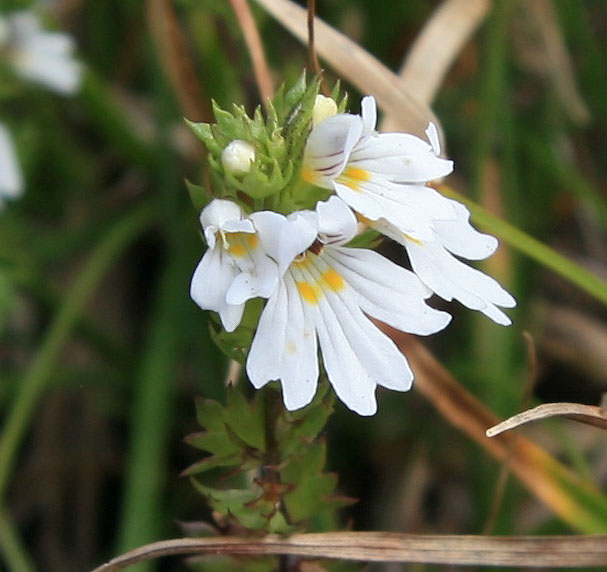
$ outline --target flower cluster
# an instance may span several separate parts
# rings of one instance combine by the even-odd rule
[[[316,392],[319,374],[318,346],[328,378],[338,397],[352,410],[364,416],[376,413],[375,389],[378,385],[401,392],[410,389],[414,374],[399,349],[371,320],[378,320],[404,332],[427,335],[443,330],[451,320],[450,314],[430,307],[426,300],[434,293],[447,300],[454,299],[504,325],[511,323],[500,307],[513,307],[516,301],[495,280],[462,262],[461,258],[476,260],[490,256],[498,246],[496,238],[477,232],[470,224],[468,210],[426,184],[451,173],[453,162],[441,158],[437,128],[431,124],[426,131],[428,142],[409,134],[376,132],[376,102],[371,96],[363,99],[361,116],[338,112],[338,106],[317,95],[304,147],[296,184],[286,193],[306,195],[313,204],[288,213],[251,209],[246,200],[215,199],[203,209],[200,218],[208,248],[192,277],[191,296],[201,308],[217,312],[225,331],[234,331],[241,321],[247,300],[259,297],[267,299],[246,359],[246,372],[256,389],[275,379],[281,382],[286,409],[295,410],[310,403]],[[411,270],[398,266],[370,248],[346,246],[363,228],[370,228],[405,246],[411,263]],[[224,146],[220,160],[233,177],[245,177],[257,160],[255,142],[234,140]]]
[[[80,64],[73,58],[74,44],[71,37],[63,33],[46,31],[41,28],[38,17],[31,11],[16,11],[4,15],[0,13],[0,70],[7,69],[8,74],[30,82],[38,84],[50,90],[63,95],[70,95],[76,92],[80,84],[82,72]],[[2,208],[4,199],[17,197],[23,191],[23,181],[13,141],[8,129],[0,121],[0,209]]]

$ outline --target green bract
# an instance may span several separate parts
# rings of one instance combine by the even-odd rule
[[[213,112],[216,124],[187,122],[193,132],[207,146],[212,185],[211,191],[191,184],[189,188],[194,207],[200,211],[212,197],[230,198],[236,201],[247,211],[267,208],[286,214],[300,208],[313,208],[317,201],[327,197],[327,190],[315,188],[301,180],[299,174],[303,151],[311,125],[312,113],[316,97],[319,91],[320,81],[316,76],[308,85],[304,72],[290,90],[286,91],[283,84],[269,105],[265,117],[259,106],[255,110],[252,117],[248,116],[243,106],[234,105],[231,111],[224,110],[213,101]],[[251,145],[256,153],[248,172],[235,174],[226,170],[222,162],[222,153],[232,141],[242,141]],[[336,100],[340,111],[345,110],[346,96],[339,96],[339,85],[336,85],[331,95]]]

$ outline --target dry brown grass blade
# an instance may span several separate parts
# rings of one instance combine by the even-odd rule
[[[549,0],[529,0],[521,4],[531,13],[543,46],[543,62],[554,83],[556,91],[572,120],[580,124],[586,123],[590,118],[590,114],[578,90],[574,77],[573,66],[562,35],[553,3]]]
[[[140,561],[172,555],[294,555],[313,559],[322,558],[374,562],[400,562],[440,564],[561,568],[584,566],[607,566],[607,536],[502,537],[482,536],[413,535],[375,532],[338,532],[334,533],[315,533],[286,536],[269,535],[263,538],[220,537],[216,538],[185,538],[162,541],[147,545],[124,554],[97,568],[92,572],[115,572]]]
[[[447,72],[465,44],[488,14],[491,4],[490,0],[445,0],[427,22],[412,45],[401,68],[399,75],[404,85],[414,85],[416,96],[420,101],[431,104]]]
[[[400,82],[399,77],[354,42],[318,18],[315,18],[315,42],[317,53],[323,59],[345,79],[353,84],[364,93],[374,94],[379,106],[384,111],[401,118],[400,129],[422,136],[430,120],[440,126],[430,107],[420,101]],[[255,0],[259,4],[303,42],[307,43],[307,11],[289,0]]]
[[[181,32],[176,14],[171,0],[147,0],[148,15],[152,36],[158,48],[159,56],[164,69],[177,96],[180,105],[186,117],[193,121],[210,121],[212,116],[207,103],[208,99],[203,93],[189,53],[187,44]]]
[[[493,437],[502,433],[532,422],[556,416],[563,417],[583,423],[599,427],[603,429],[607,429],[607,413],[599,407],[585,405],[574,403],[550,403],[541,405],[513,416],[498,424],[488,429],[485,434],[489,437]]]
[[[416,376],[414,388],[422,394],[431,402],[447,421],[478,443],[489,454],[501,462],[507,462],[511,470],[526,487],[565,521],[587,529],[604,526],[594,520],[587,507],[579,503],[571,494],[569,489],[573,488],[597,496],[598,492],[583,482],[544,450],[522,436],[507,433],[493,439],[486,437],[486,430],[500,421],[471,394],[467,392],[418,340],[412,336],[382,325],[383,329],[391,336],[410,361]]]
[[[404,87],[415,86],[415,96],[421,102],[430,106],[449,69],[458,56],[462,48],[476,30],[488,13],[491,6],[490,0],[445,0],[441,6],[435,10],[432,16],[418,35],[407,54],[399,72],[399,79]],[[403,129],[401,113],[386,113],[382,125],[382,131],[397,131]]]
[[[246,0],[229,0],[235,14],[242,32],[250,55],[257,84],[263,106],[267,108],[268,102],[273,97],[274,91],[272,76],[265,55],[262,42],[254,19],[249,6]]]

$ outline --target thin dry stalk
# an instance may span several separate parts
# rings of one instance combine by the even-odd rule
[[[268,101],[272,99],[274,92],[272,77],[265,55],[259,32],[249,6],[246,0],[229,0],[240,27],[252,61],[254,73],[262,104],[267,109]]]
[[[364,93],[373,93],[380,107],[385,111],[401,118],[400,128],[408,132],[422,136],[429,122],[434,122],[440,129],[440,123],[429,107],[419,101],[413,93],[399,81],[399,77],[354,42],[318,18],[315,18],[315,44],[318,54],[345,79],[354,85]],[[301,41],[306,44],[308,35],[306,21],[306,10],[289,0],[255,0]]]
[[[207,103],[207,99],[202,90],[185,40],[182,34],[177,17],[171,0],[148,0],[148,15],[152,36],[158,48],[159,56],[171,84],[176,94],[180,105],[186,117],[193,121],[210,121],[212,116]]]
[[[486,435],[487,429],[497,424],[499,420],[471,394],[464,389],[456,380],[417,339],[382,324],[382,328],[386,331],[410,360],[412,367],[416,374],[415,389],[427,398],[447,421],[477,442],[489,454],[501,462],[507,461],[511,470],[518,478],[533,494],[567,522],[575,520],[578,527],[581,521],[594,523],[592,515],[569,494],[564,483],[574,486],[581,491],[586,490],[598,494],[540,447],[521,436],[506,433],[495,439],[489,439]]]
[[[493,437],[510,430],[531,422],[557,416],[562,417],[598,427],[603,429],[607,429],[607,413],[602,407],[584,405],[576,403],[551,403],[541,405],[513,416],[502,422],[488,429],[486,433],[488,437]]]
[[[503,500],[510,472],[509,463],[512,453],[512,448],[510,445],[508,454],[500,469],[493,496],[488,518],[483,529],[483,534],[490,534],[495,526]],[[523,334],[527,349],[528,367],[527,377],[525,381],[521,403],[521,408],[526,408],[532,395],[537,378],[538,366],[536,347],[534,340],[530,333],[525,331]]]
[[[316,8],[316,0],[308,0],[307,9],[308,40],[308,45],[309,61],[312,72],[317,75],[322,74],[315,47],[315,31],[314,23]]]
[[[147,545],[124,554],[97,568],[92,572],[115,572],[141,561],[172,555],[289,555],[315,559],[322,558],[374,562],[394,562],[469,565],[560,568],[586,566],[607,566],[607,536],[505,537],[435,535],[431,536],[373,532],[338,532],[327,533],[295,534],[287,537],[270,535],[260,539],[250,538],[228,537],[194,539],[190,538],[167,540]]]

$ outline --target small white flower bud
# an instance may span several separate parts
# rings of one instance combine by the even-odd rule
[[[327,118],[337,114],[338,110],[336,102],[331,98],[319,94],[316,97],[313,109],[312,120],[313,127],[317,126],[322,121]]]
[[[255,151],[252,145],[242,140],[233,140],[224,149],[221,156],[221,161],[225,171],[233,175],[243,175],[250,171],[252,162],[255,160]]]

